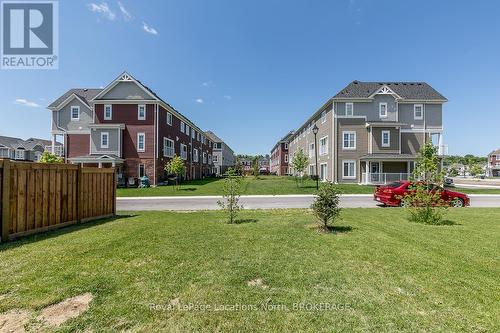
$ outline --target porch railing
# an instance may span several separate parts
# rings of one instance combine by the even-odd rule
[[[408,180],[411,174],[407,173],[363,173],[362,176],[362,183],[365,184],[381,185],[386,184],[393,182],[405,180]]]

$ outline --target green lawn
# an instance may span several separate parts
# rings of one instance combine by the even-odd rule
[[[400,208],[388,209],[346,209],[335,233],[321,234],[312,228],[313,218],[307,210],[246,211],[241,214],[244,223],[229,225],[222,222],[221,212],[176,213],[172,212],[150,212],[72,227],[0,245],[0,313],[17,307],[37,311],[49,304],[90,291],[95,296],[89,310],[60,327],[60,331],[130,331],[137,332],[244,331],[263,332],[292,331],[327,332],[354,331],[463,331],[500,332],[500,287],[498,280],[500,273],[500,209],[451,209],[448,218],[456,225],[428,226],[407,222]],[[179,309],[167,310],[170,303],[184,305],[212,306],[204,311]],[[315,305],[317,309],[294,309],[296,303]],[[249,286],[248,281],[261,279],[263,285]],[[151,304],[164,306],[163,310],[150,308]],[[246,310],[234,310],[239,304]]]
[[[242,179],[242,195],[274,195],[297,194],[312,194],[316,189],[316,182],[309,179],[304,181],[303,185],[298,187],[294,177],[261,176],[257,178],[250,176]],[[147,196],[195,196],[218,195],[222,194],[222,179],[206,179],[187,182],[181,185],[180,190],[176,190],[173,186],[161,186],[153,188],[121,188],[117,190],[117,196],[122,197]],[[372,194],[375,187],[371,186],[354,184],[338,184],[337,186],[346,194]],[[500,189],[471,189],[457,188],[456,190],[466,193],[500,194]]]

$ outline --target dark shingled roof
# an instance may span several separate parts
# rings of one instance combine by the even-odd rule
[[[496,149],[498,150],[492,151],[489,155],[489,156],[494,155],[500,155],[500,149]]]
[[[75,88],[76,89],[71,89],[57,99],[48,106],[48,108],[51,108],[56,107],[66,100],[67,98],[73,94],[75,94],[80,98],[90,107],[89,101],[99,94],[102,90],[103,89],[99,89]]]
[[[367,98],[374,93],[380,88],[385,85],[388,87],[403,99],[412,100],[446,101],[447,99],[428,84],[424,82],[369,82],[353,81],[333,97],[334,99],[351,98]]]
[[[295,132],[296,131],[292,130],[289,132],[277,142],[271,150],[271,152],[275,150],[280,143],[285,142],[289,143],[291,138],[295,133]]]
[[[223,140],[219,138],[216,134],[211,131],[206,131],[205,133],[208,138],[213,142],[223,142]]]

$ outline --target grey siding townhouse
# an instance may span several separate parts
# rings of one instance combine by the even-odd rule
[[[0,158],[6,158],[14,160],[27,161],[35,162],[39,160],[41,155],[45,151],[51,151],[52,142],[49,140],[34,138],[30,138],[26,140],[14,137],[0,136]],[[62,156],[64,152],[63,146],[60,142],[55,142],[55,150],[58,154],[58,156]]]
[[[301,149],[309,156],[310,162],[307,174],[312,175],[316,174],[315,153],[318,153],[318,174],[321,180],[339,183],[352,183],[379,184],[408,178],[412,171],[418,150],[426,142],[431,141],[437,146],[440,155],[447,154],[447,146],[443,144],[442,108],[447,99],[425,82],[367,82],[353,81],[325,103],[304,123],[300,126],[291,139],[289,147],[291,159],[297,150]],[[316,125],[318,129],[316,148],[312,129]]]
[[[213,142],[213,157],[212,157],[214,168],[214,172],[217,176],[221,176],[226,172],[229,167],[234,167],[235,163],[235,158],[234,151],[221,139],[217,135],[211,131],[206,131],[205,133],[208,138]]]

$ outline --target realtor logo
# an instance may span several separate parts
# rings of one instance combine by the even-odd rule
[[[2,30],[1,35],[1,69],[58,69],[58,3],[55,1],[18,1],[2,1],[1,6],[1,26]]]

